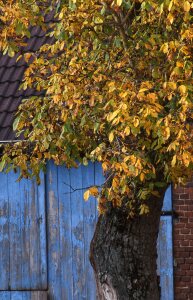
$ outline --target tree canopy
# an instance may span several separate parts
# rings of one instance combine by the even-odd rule
[[[121,206],[124,200],[131,216],[137,212],[141,214],[149,212],[145,201],[152,195],[159,197],[159,191],[172,182],[181,184],[191,175],[193,167],[192,125],[193,113],[193,76],[192,72],[193,56],[193,2],[181,0],[65,0],[52,3],[47,1],[33,1],[9,0],[0,2],[0,51],[11,56],[23,46],[25,36],[30,37],[30,26],[39,25],[55,38],[53,44],[42,46],[38,52],[23,54],[27,62],[33,58],[25,72],[22,89],[32,88],[39,91],[44,91],[44,95],[24,99],[17,114],[14,124],[14,128],[19,136],[23,136],[25,140],[5,146],[1,160],[0,169],[20,167],[21,176],[27,177],[32,174],[38,176],[39,171],[44,168],[48,159],[53,159],[56,164],[65,164],[69,167],[75,166],[79,163],[87,164],[89,160],[101,162],[106,178],[106,183],[100,192],[98,187],[91,187],[84,195],[86,201],[90,195],[97,196],[99,203],[99,209],[102,213],[108,200],[115,206]],[[55,22],[44,23],[44,15],[55,11]]]

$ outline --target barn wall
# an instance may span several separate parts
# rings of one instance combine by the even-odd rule
[[[173,235],[174,243],[174,276],[175,296],[175,300],[184,300],[193,299],[193,182],[184,187],[179,187],[173,191],[173,208],[177,215],[174,219]]]
[[[105,181],[99,164],[90,163],[87,167],[81,166],[77,169],[68,169],[63,166],[55,166],[52,162],[48,162],[46,174],[41,173],[41,185],[37,185],[35,180],[24,180],[17,183],[18,173],[11,172],[7,174],[0,173],[0,294],[0,300],[33,300],[44,299],[47,293],[50,300],[92,300],[96,299],[94,275],[89,262],[89,249],[98,215],[96,207],[96,201],[92,197],[88,202],[83,201],[83,194],[86,188],[93,185],[99,186]],[[172,216],[165,214],[161,219],[158,243],[158,275],[160,276],[161,300],[173,300],[173,266],[172,243]],[[169,187],[165,195],[163,211],[171,211],[171,187]]]

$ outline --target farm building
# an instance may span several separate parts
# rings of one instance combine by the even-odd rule
[[[86,203],[82,200],[84,187],[94,184],[102,184],[104,178],[99,164],[90,164],[86,167],[81,166],[77,169],[68,170],[63,166],[55,166],[52,162],[48,162],[46,174],[41,174],[41,185],[37,185],[35,180],[24,180],[17,182],[17,173],[0,174],[0,300],[36,300],[40,299],[61,300],[96,300],[95,282],[88,258],[90,241],[92,237],[97,217],[96,203],[92,199]],[[187,187],[180,187],[171,192],[171,187],[167,190],[161,219],[158,243],[158,274],[160,279],[162,294],[162,300],[172,300],[193,299],[193,183],[188,183]],[[34,91],[28,89],[24,91],[19,89],[27,64],[22,58],[17,62],[18,53],[14,58],[0,55],[0,143],[7,143],[14,142],[16,138],[12,128],[14,116],[22,99],[34,95]],[[41,45],[52,42],[39,27],[33,27],[31,33],[31,37],[28,41],[24,51],[36,51]],[[73,192],[71,186],[78,191]]]

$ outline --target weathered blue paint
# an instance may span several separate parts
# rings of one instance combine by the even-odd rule
[[[85,289],[86,287],[85,295],[85,299],[95,299],[96,295],[96,291],[94,274],[92,269],[90,265],[89,258],[90,243],[92,239],[94,232],[96,222],[98,217],[97,210],[97,205],[96,200],[92,197],[90,197],[88,201],[89,202],[84,203],[83,207],[84,213],[83,212],[84,220],[84,251],[85,279]],[[89,165],[85,167],[82,167],[82,187],[88,187],[92,184],[96,184],[96,164],[93,164],[89,163]]]
[[[61,251],[60,246],[60,238],[59,215],[59,208],[60,210],[58,199],[59,201],[58,192],[58,171],[57,167],[52,167],[52,163],[50,162],[47,167],[46,182],[46,192],[47,214],[47,229],[48,257],[48,269],[49,295],[51,299],[61,299],[61,289],[60,282],[61,278],[60,269],[62,262],[60,264],[60,255]]]
[[[34,180],[24,180],[16,182],[18,174],[10,173],[8,175],[0,174],[0,288],[0,300],[32,300],[47,299],[47,295],[50,300],[96,300],[96,291],[93,271],[89,261],[89,249],[98,216],[96,199],[90,198],[88,202],[83,201],[83,194],[87,187],[94,185],[101,186],[104,180],[100,164],[89,163],[87,167],[81,166],[77,169],[73,168],[69,170],[63,166],[55,166],[52,162],[48,162],[46,175],[41,174],[41,185],[37,186]],[[161,218],[158,245],[158,272],[161,278],[162,300],[173,300],[173,268],[172,245],[172,216],[165,216]],[[166,192],[163,209],[168,211],[172,209],[171,198],[171,187]],[[31,292],[26,290],[45,290],[48,286],[48,292]],[[18,290],[18,292],[12,291],[3,292],[7,290]]]
[[[96,201],[92,198],[87,202],[82,201],[85,188],[94,185],[96,172],[95,165],[90,163],[88,167],[81,166],[77,169],[73,168],[69,170],[64,167],[56,167],[51,161],[47,168],[46,182],[47,204],[48,228],[48,252],[49,274],[49,294],[51,298],[56,300],[61,299],[77,300],[80,299],[95,299],[96,293],[93,271],[92,271],[89,260],[89,246],[93,235],[97,217]]]
[[[61,166],[58,169],[58,192],[59,196],[58,200],[60,205],[59,213],[60,235],[60,257],[61,261],[66,263],[61,263],[60,267],[61,269],[61,283],[60,281],[61,286],[60,289],[64,299],[71,299],[71,293],[73,289],[73,283],[72,250],[72,234],[71,230],[72,226],[71,213],[71,207],[70,184],[70,170]]]
[[[172,225],[172,217],[171,215],[167,215],[165,216],[161,216],[159,233],[157,246],[158,252],[158,259],[157,263],[158,267],[158,275],[160,276],[161,296],[161,300],[173,300],[174,298],[173,272],[173,248]],[[165,194],[163,207],[162,211],[172,211],[172,202],[171,187],[170,185]]]
[[[35,289],[40,290],[47,289],[47,270],[46,247],[45,212],[44,181],[44,177],[42,174],[42,186],[37,186],[35,180],[23,180],[17,183],[18,174],[13,172],[6,175],[1,173],[0,174],[0,213],[1,211],[0,219],[0,270],[0,290],[28,290]]]
[[[9,271],[9,250],[8,252],[9,246],[9,204],[8,197],[7,180],[7,176],[1,174],[0,177],[0,289],[3,290],[7,290],[9,286],[9,275],[8,277]]]
[[[7,291],[3,291],[5,292],[0,292],[0,299],[3,300],[47,300],[47,292],[45,291],[12,291],[13,292]]]
[[[84,217],[83,212],[84,214],[83,208],[84,202],[79,199],[83,199],[82,182],[83,181],[82,174],[82,167],[77,169],[73,168],[70,171],[70,181],[71,185],[75,190],[76,188],[81,189],[71,194],[71,207],[72,215],[71,213],[72,227],[71,229],[72,233],[72,249],[73,271],[73,296],[74,300],[78,300],[81,296],[85,300],[85,291],[86,287],[85,276],[84,245]]]
[[[171,184],[167,189],[165,193],[164,200],[163,204],[162,211],[172,211],[172,189]]]

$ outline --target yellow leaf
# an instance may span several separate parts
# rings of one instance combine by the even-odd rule
[[[126,147],[122,147],[122,152],[125,153],[127,152],[127,148]]]
[[[172,24],[174,20],[174,17],[170,12],[167,17],[168,21],[169,19],[170,24]]]
[[[17,63],[23,56],[21,55],[20,54],[16,60]]]
[[[116,89],[115,82],[111,82],[108,84],[109,88],[109,92],[112,92]]]
[[[121,5],[123,1],[124,0],[117,0],[117,5],[120,6],[121,6]]]
[[[190,3],[188,2],[190,1],[185,1],[184,6],[184,10],[185,12],[189,12],[191,7]]]
[[[127,137],[130,133],[130,127],[126,127],[124,131],[124,132]]]
[[[94,187],[89,188],[90,195],[94,196],[95,198],[99,193],[98,188],[94,186]]]
[[[177,86],[175,82],[168,82],[168,87],[173,90],[176,90]]]
[[[143,204],[141,205],[140,206],[140,210],[139,214],[142,215],[150,213],[149,212],[149,207],[147,205]]]
[[[170,136],[170,128],[168,127],[166,128],[165,129],[165,135],[166,141]]]
[[[180,139],[183,133],[184,132],[180,129],[177,136],[177,139]]]
[[[109,163],[106,162],[102,163],[102,167],[104,171],[107,171],[108,169],[108,164]]]
[[[111,143],[114,139],[114,132],[112,130],[109,135],[109,140]]]
[[[31,53],[25,53],[24,57],[25,57],[26,62],[28,62],[32,55]]]
[[[140,180],[143,181],[144,181],[145,177],[145,175],[146,174],[142,173],[140,175]]]
[[[169,48],[168,43],[164,43],[161,47],[161,51],[164,53],[168,53]]]
[[[60,11],[59,18],[60,19],[62,19],[64,15],[63,10],[61,13]]]
[[[112,184],[113,188],[114,188],[118,187],[119,183],[118,178],[113,178]]]
[[[139,91],[139,93],[142,93],[149,90],[148,88],[141,88]]]
[[[120,117],[115,118],[112,122],[112,125],[116,125],[120,123]]]
[[[170,1],[168,8],[169,12],[170,11],[173,5],[173,1]]]
[[[179,115],[181,121],[184,122],[186,119],[186,115],[184,113],[180,112]]]
[[[121,106],[122,111],[123,110],[127,110],[128,109],[127,104],[123,103]]]
[[[171,163],[171,166],[174,167],[176,163],[176,155],[174,155]]]
[[[188,153],[184,152],[182,155],[183,162],[186,167],[188,167],[190,163],[190,158]]]
[[[120,110],[118,110],[114,111],[114,112],[109,114],[107,118],[108,121],[110,122],[111,121],[118,115],[119,111]]]
[[[134,121],[134,127],[138,127],[139,123],[139,119],[137,118],[135,118]]]
[[[128,95],[129,94],[128,91],[124,91],[126,92],[122,92],[118,95],[122,98],[126,98]],[[127,108],[127,105],[126,104],[124,104],[122,104],[122,110],[124,105],[125,107],[125,105],[126,105],[126,108]]]
[[[87,201],[90,195],[90,191],[88,189],[84,194],[84,200]]]
[[[183,68],[184,67],[184,63],[179,61],[177,61],[176,64],[177,67],[181,68],[182,67]]]
[[[150,100],[150,103],[154,102],[157,98],[157,95],[154,93],[150,93],[147,95],[147,99]]]
[[[60,96],[58,95],[54,95],[53,98],[54,103],[58,103],[60,100]]]
[[[185,94],[187,90],[186,86],[184,85],[180,85],[178,89],[181,94]]]

